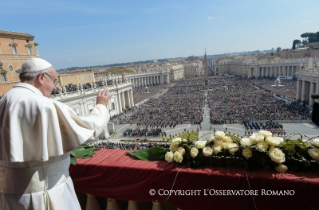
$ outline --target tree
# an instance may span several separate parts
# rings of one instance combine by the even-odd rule
[[[301,37],[307,40],[309,42],[307,43],[318,42],[319,40],[317,39],[317,35],[315,35],[319,32],[315,33],[306,32],[306,33],[301,34]]]
[[[301,41],[296,39],[296,40],[293,41],[293,44],[292,49],[295,50],[296,49],[296,45],[300,45],[301,43]]]

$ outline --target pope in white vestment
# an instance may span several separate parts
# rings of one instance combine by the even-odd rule
[[[52,99],[48,98],[51,92],[55,87],[57,73],[51,64],[39,58],[31,58],[22,65],[20,78],[27,78],[28,80],[18,84],[11,89],[0,101],[0,210],[10,210],[31,209],[40,210],[44,209],[57,210],[74,210],[81,209],[75,193],[73,184],[68,171],[70,163],[70,151],[76,148],[81,144],[88,140],[93,140],[102,132],[110,118],[109,113],[106,107],[109,99],[113,95],[107,95],[108,90],[99,91],[97,98],[97,104],[94,108],[89,116],[80,117],[68,106]]]

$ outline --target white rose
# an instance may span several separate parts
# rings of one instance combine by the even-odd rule
[[[182,139],[182,142],[188,142],[188,140],[186,139]]]
[[[183,155],[179,152],[178,151],[174,152],[174,160],[177,162],[181,163],[183,159]]]
[[[229,144],[231,143],[222,143],[221,145],[223,149],[228,150],[229,148]]]
[[[282,142],[282,138],[269,136],[269,137],[266,138],[266,143],[271,146],[277,146]]]
[[[214,143],[216,145],[220,145],[224,142],[223,141],[222,139],[216,140],[215,138]]]
[[[211,156],[213,152],[213,149],[211,147],[207,146],[203,148],[203,155],[206,156]]]
[[[197,141],[195,142],[195,146],[197,149],[201,149],[205,147],[206,145],[206,141]]]
[[[219,140],[224,138],[225,137],[225,133],[222,131],[219,131],[215,132],[215,140]]]
[[[223,141],[226,143],[232,143],[232,139],[230,137],[226,136],[223,138]]]
[[[185,152],[186,152],[184,148],[182,147],[178,147],[177,151],[183,155],[184,157]]]
[[[196,158],[198,154],[198,149],[195,147],[193,147],[190,151],[190,153],[191,157]]]
[[[266,142],[262,141],[256,144],[256,146],[257,150],[261,152],[263,152],[267,151],[267,150],[269,146]]]
[[[180,143],[181,143],[182,139],[180,138],[176,138],[172,140],[172,144],[177,145]]]
[[[235,143],[229,143],[229,152],[233,155],[237,152],[239,148],[237,144]]]
[[[220,151],[221,153],[222,147],[219,143],[219,145],[214,145],[213,147],[213,151],[215,155],[219,153]]]
[[[240,140],[240,144],[243,146],[251,146],[252,144],[252,140],[249,138],[243,138]]]
[[[177,151],[178,147],[179,146],[175,144],[171,144],[170,148],[169,149],[174,152]]]
[[[269,151],[269,155],[272,161],[276,162],[277,163],[283,163],[285,160],[285,155],[279,148],[271,147]]]
[[[273,135],[272,134],[272,133],[268,131],[264,130],[262,130],[258,132],[264,136],[264,138],[266,138]]]
[[[284,173],[288,170],[288,167],[286,165],[282,164],[278,165],[280,166],[275,167],[275,169],[277,172]]]
[[[317,148],[313,148],[308,150],[308,154],[315,160],[319,160],[319,149]]]
[[[252,150],[248,147],[247,147],[243,149],[242,154],[246,159],[248,159],[252,157]]]
[[[312,145],[318,147],[319,147],[319,139],[313,139],[312,141]]]
[[[248,138],[252,139],[253,143],[256,142],[256,143],[260,142],[264,140],[264,136],[262,134],[258,133],[254,133]]]
[[[172,151],[168,152],[167,152],[165,156],[165,160],[169,162],[173,162],[174,160],[174,155]]]

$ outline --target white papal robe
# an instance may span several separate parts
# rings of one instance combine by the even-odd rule
[[[19,83],[10,90],[0,101],[0,210],[12,210],[29,209],[72,210],[81,209],[74,190],[73,184],[68,172],[70,161],[70,151],[76,148],[81,144],[88,140],[93,140],[102,132],[110,118],[109,113],[105,106],[100,104],[96,105],[89,116],[81,117],[76,114],[70,107],[62,103],[46,97],[34,86],[24,83]]]

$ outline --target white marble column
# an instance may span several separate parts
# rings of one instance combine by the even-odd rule
[[[117,98],[118,105],[119,113],[122,113],[122,108],[121,97],[120,93],[118,93]]]
[[[125,98],[127,102],[129,108],[131,108],[130,96],[129,95],[129,90],[127,91],[125,91]]]
[[[122,104],[122,108],[125,109],[126,109],[125,99],[124,94],[124,92],[121,93]]]
[[[302,80],[302,84],[301,93],[301,101],[304,101],[305,99],[305,80]]]
[[[311,95],[314,94],[315,90],[314,92],[314,83],[312,82],[310,82],[310,86],[309,97],[309,105],[312,106],[313,106],[314,101],[315,100],[311,98]]]
[[[296,100],[300,100],[301,98],[301,83],[300,85],[301,81],[301,80],[298,79],[297,82],[297,87]]]
[[[131,103],[132,108],[134,105],[133,92],[131,88],[129,91],[129,96]]]

